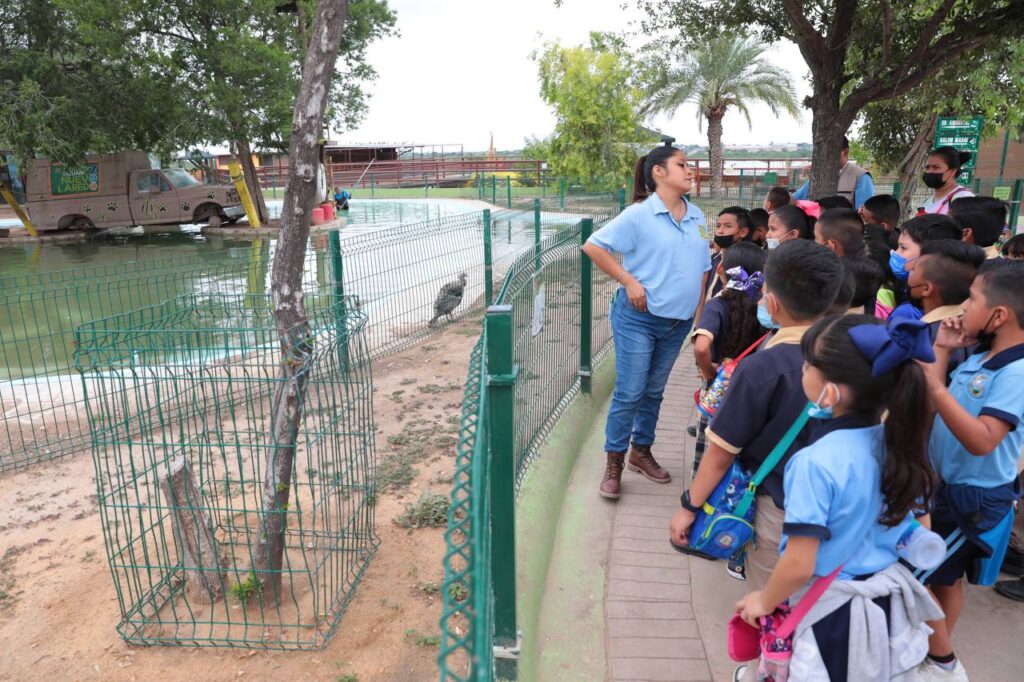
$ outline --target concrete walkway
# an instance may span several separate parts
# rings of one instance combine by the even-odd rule
[[[633,471],[624,473],[624,495],[613,506],[605,581],[605,628],[606,679],[618,682],[652,681],[729,680],[736,665],[726,654],[726,625],[739,598],[748,590],[746,584],[729,577],[722,562],[713,562],[678,554],[668,543],[668,521],[679,507],[678,496],[688,483],[694,444],[685,429],[697,420],[692,396],[697,387],[697,377],[688,353],[684,352],[673,372],[665,396],[654,451],[658,461],[670,471],[674,481],[665,485],[654,484]],[[1024,605],[1002,598],[989,588],[969,587],[966,606],[954,635],[954,645],[973,680],[1020,680],[1024,672]],[[599,477],[587,482],[596,497]],[[592,430],[603,432],[604,422],[600,418]],[[602,514],[593,518],[601,526],[607,517]]]

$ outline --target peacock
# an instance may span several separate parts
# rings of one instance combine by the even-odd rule
[[[451,319],[454,311],[462,301],[467,280],[467,274],[461,273],[458,280],[444,284],[439,291],[434,303],[434,316],[428,323],[428,327],[433,327],[435,322],[445,314]]]

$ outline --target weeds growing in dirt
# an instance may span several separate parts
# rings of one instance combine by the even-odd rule
[[[424,493],[417,501],[406,506],[405,510],[400,516],[395,518],[394,522],[399,526],[405,528],[441,527],[446,525],[449,502],[448,497],[442,494],[434,493]]]
[[[261,582],[254,573],[250,573],[246,580],[235,584],[230,587],[230,594],[242,603],[247,603],[252,596],[261,588]]]

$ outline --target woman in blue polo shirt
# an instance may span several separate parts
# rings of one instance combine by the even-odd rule
[[[621,493],[621,478],[627,447],[632,445],[627,465],[656,483],[668,483],[672,477],[656,461],[651,452],[665,384],[698,310],[711,268],[707,226],[702,211],[682,198],[690,189],[692,175],[685,154],[667,143],[637,161],[650,196],[624,210],[615,220],[589,238],[582,251],[603,271],[624,286],[614,295],[610,316],[616,350],[616,381],[606,426],[607,463],[599,494],[617,500]],[[611,254],[623,254],[622,266]]]
[[[926,654],[929,630],[924,621],[939,612],[927,592],[898,561],[897,542],[913,521],[912,512],[930,497],[936,483],[926,454],[927,432],[927,389],[923,371],[914,360],[934,361],[927,325],[919,321],[893,319],[889,324],[865,315],[830,316],[812,326],[802,339],[804,393],[814,404],[812,415],[818,419],[814,443],[794,454],[784,470],[785,516],[779,560],[764,590],[749,593],[737,606],[745,620],[753,624],[798,592],[814,577],[822,578],[839,569],[838,580],[867,581],[862,588],[840,587],[822,597],[822,603],[835,608],[811,610],[801,627],[811,628],[828,680],[889,679],[918,665]],[[881,662],[859,650],[864,645],[889,654],[889,659]],[[868,629],[850,637],[853,614]],[[799,625],[792,655],[796,661],[801,640]],[[880,421],[882,410],[889,410],[884,427]],[[891,673],[879,677],[879,669]]]

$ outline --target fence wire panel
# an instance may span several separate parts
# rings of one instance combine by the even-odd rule
[[[460,432],[447,529],[445,535],[444,576],[442,588],[443,608],[441,620],[442,637],[438,659],[442,680],[463,682],[491,679],[479,673],[493,668],[491,641],[493,634],[493,595],[490,577],[489,488],[486,423],[485,416],[486,406],[483,379],[486,375],[484,346],[486,338],[482,335],[471,353],[460,422]]]
[[[87,426],[82,419],[84,400],[73,366],[74,330],[79,324],[191,293],[213,296],[231,294],[259,294],[266,291],[271,253],[269,242],[254,242],[252,248],[227,251],[212,258],[156,259],[68,271],[0,278],[0,405],[4,411],[0,435],[0,473],[16,470],[37,462],[88,448]],[[310,292],[319,291],[331,278],[312,253],[307,264],[307,287]]]
[[[267,295],[192,295],[83,325],[77,330],[75,360],[88,401],[99,505],[106,549],[120,609],[119,633],[127,642],[143,645],[313,649],[324,646],[333,633],[379,542],[374,534],[374,442],[370,356],[362,334],[366,319],[348,300],[323,296],[310,306],[310,325],[291,331],[290,355],[284,357]],[[276,440],[272,404],[289,390],[298,391],[295,444]],[[279,568],[262,553],[269,538],[264,522],[284,524],[284,552]],[[290,478],[269,479],[267,468],[279,457],[292,457]],[[265,498],[288,490],[288,501],[276,511]],[[295,368],[292,381],[283,376],[282,366]]]

